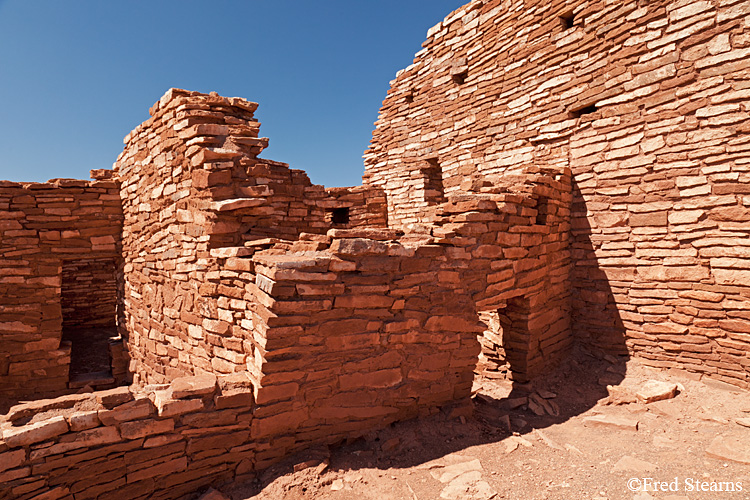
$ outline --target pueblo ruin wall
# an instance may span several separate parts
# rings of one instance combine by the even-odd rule
[[[327,189],[312,184],[303,172],[259,156],[267,144],[254,117],[257,103],[172,88],[151,110],[151,118],[129,134],[113,170],[92,171],[93,180],[0,185],[0,390],[6,399],[75,392],[67,330],[112,328],[111,380],[89,384],[96,389],[126,383],[130,386],[21,403],[0,420],[0,498],[176,498],[211,483],[250,476],[298,449],[358,436],[396,421],[439,411],[465,415],[478,359],[491,368],[507,367],[509,378],[523,383],[553,367],[576,343],[603,354],[637,355],[654,366],[682,368],[747,388],[750,381],[750,225],[750,138],[747,118],[750,93],[750,9],[744,1],[716,0],[693,2],[471,2],[431,30],[413,65],[398,74],[385,100],[366,156],[363,186]]]
[[[572,300],[573,331],[578,340],[607,352],[630,352],[654,366],[683,368],[747,388],[750,379],[750,184],[750,3],[740,0],[707,1],[545,2],[472,1],[432,28],[413,64],[398,74],[384,102],[366,161],[365,183],[382,188],[387,195],[389,222],[395,227],[431,222],[430,206],[442,196],[469,191],[485,177],[515,172],[529,165],[572,170],[574,199],[571,212]]]
[[[15,498],[122,498],[173,498],[213,482],[246,476],[314,443],[333,443],[401,420],[445,409],[455,415],[466,414],[483,330],[479,311],[504,309],[515,321],[506,331],[508,358],[517,380],[527,380],[557,362],[570,348],[570,257],[568,246],[571,182],[569,172],[530,167],[518,174],[478,184],[476,192],[449,196],[435,211],[433,225],[404,230],[387,227],[386,194],[371,186],[329,189],[312,185],[303,173],[257,156],[268,140],[257,137],[253,102],[172,89],[151,110],[152,118],[132,132],[113,172],[94,172],[119,185],[122,230],[111,244],[120,251],[116,323],[128,355],[132,386],[15,405],[1,423],[0,463],[3,491]],[[57,308],[65,302],[59,288],[64,266],[56,266]]]
[[[118,184],[110,180],[80,181],[59,179],[44,183],[23,184],[0,181],[0,320],[0,397],[61,394],[68,391],[71,345],[62,338],[63,322],[74,322],[84,325],[100,325],[103,321],[115,324],[117,285],[115,267],[120,258],[119,243],[122,224],[122,213]],[[111,274],[102,278],[98,269],[110,266]],[[65,298],[62,292],[63,279],[70,277],[67,281]]]

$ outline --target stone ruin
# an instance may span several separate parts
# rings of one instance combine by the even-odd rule
[[[750,4],[744,0],[603,1],[474,0],[431,29],[413,64],[397,74],[383,103],[365,163],[362,186],[330,189],[312,184],[304,172],[258,157],[269,141],[260,137],[255,103],[171,88],[150,110],[151,118],[129,134],[113,170],[93,170],[91,181],[54,179],[46,183],[0,182],[0,392],[7,401],[34,400],[11,407],[0,423],[0,497],[26,499],[177,498],[209,484],[249,477],[286,456],[314,444],[339,442],[391,423],[444,410],[459,416],[467,412],[475,368],[523,382],[547,371],[574,349],[583,347],[604,356],[636,356],[650,366],[685,370],[747,389],[750,384]]]

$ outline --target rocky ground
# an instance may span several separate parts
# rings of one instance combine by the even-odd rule
[[[612,500],[679,499],[750,499],[750,394],[725,384],[686,375],[682,372],[658,371],[643,366],[636,361],[608,357],[606,362],[580,354],[544,379],[520,386],[503,380],[480,378],[475,382],[474,415],[470,418],[452,418],[442,413],[424,419],[400,423],[356,441],[335,448],[311,450],[267,471],[255,483],[230,485],[203,497],[251,500],[344,500],[424,500],[433,499],[478,500],[501,499],[547,500],[564,499]]]

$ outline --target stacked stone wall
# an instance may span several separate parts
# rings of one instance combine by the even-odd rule
[[[0,423],[0,498],[27,499],[36,498],[59,499],[175,499],[191,493],[207,485],[220,483],[238,477],[247,478],[257,465],[280,457],[284,450],[271,449],[254,440],[252,387],[246,376],[220,377],[208,376],[176,379],[169,385],[153,386],[141,391],[124,387],[107,391],[66,396],[56,399],[35,401],[13,407]]]
[[[66,392],[68,385],[68,371],[70,359],[70,346],[62,343],[63,311],[61,306],[64,285],[63,268],[71,259],[106,259],[113,263],[119,256],[119,245],[122,222],[118,184],[110,180],[80,181],[59,179],[44,183],[26,183],[0,182],[0,312],[0,396],[10,398]],[[96,315],[102,313],[98,305],[87,314]]]
[[[62,272],[62,291],[61,300],[63,323],[63,329],[79,327],[100,326],[109,326],[114,327],[116,323],[117,279],[118,270],[114,258],[108,259],[79,259],[63,261]]]
[[[170,383],[67,396],[14,406],[0,423],[0,495],[16,498],[177,498],[211,484],[244,479],[298,450],[360,436],[394,421],[452,408],[451,415],[467,414],[482,329],[477,310],[497,308],[521,296],[530,309],[517,311],[512,363],[520,378],[533,376],[557,362],[570,347],[568,217],[571,196],[570,175],[528,170],[522,178],[481,186],[482,193],[450,198],[436,211],[437,225],[428,232],[407,233],[385,228],[330,229],[326,235],[303,233],[297,242],[257,242],[253,245],[209,250],[219,269],[207,272],[200,291],[207,316],[219,319],[192,332],[213,349],[207,370],[221,373],[175,378]],[[539,197],[545,199],[544,224],[540,224]]]
[[[311,184],[305,172],[289,169],[286,164],[257,158],[269,140],[257,137],[260,124],[253,118],[257,104],[243,100],[172,89],[151,109],[152,118],[129,134],[115,170],[122,184],[123,209],[129,221],[123,236],[125,275],[123,336],[128,336],[134,372],[141,383],[162,383],[183,375],[206,373],[231,373],[245,368],[246,342],[252,335],[252,299],[245,297],[244,282],[236,280],[238,272],[253,270],[249,258],[257,250],[277,244],[298,250],[316,248],[315,235],[324,236],[329,227],[385,226],[385,197],[379,189],[364,187],[327,189]],[[331,211],[341,208],[347,211],[347,223],[336,225],[331,219]]]
[[[419,222],[429,204],[419,190],[425,163],[439,164],[444,193],[470,190],[478,177],[516,171],[528,165],[557,168],[570,167],[573,173],[572,249],[573,325],[579,340],[606,352],[635,354],[657,367],[680,367],[745,387],[750,383],[750,280],[748,274],[748,190],[750,155],[747,100],[750,84],[750,8],[745,0],[667,1],[641,2],[476,0],[459,9],[429,31],[427,39],[412,65],[398,74],[384,102],[366,158],[365,183],[386,190],[389,222],[395,228]]]

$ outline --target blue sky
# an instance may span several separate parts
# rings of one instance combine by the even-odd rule
[[[362,153],[368,145],[379,108],[396,71],[411,64],[414,53],[421,49],[427,30],[465,2],[461,0],[242,0],[149,0],[0,0],[0,180],[41,181],[57,177],[88,178],[89,169],[110,168],[122,149],[124,136],[148,117],[148,109],[170,86],[242,97],[261,103],[255,116],[262,122],[261,135],[270,138],[270,145],[262,156],[306,170],[314,183],[336,186],[360,184],[363,171]]]

